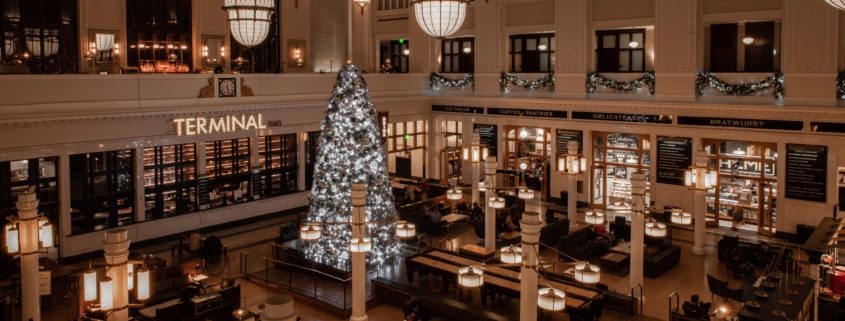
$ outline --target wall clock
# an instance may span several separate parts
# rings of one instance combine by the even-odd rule
[[[236,78],[218,78],[218,97],[236,97],[237,95],[236,82]]]

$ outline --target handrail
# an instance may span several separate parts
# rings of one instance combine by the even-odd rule
[[[342,261],[343,270],[348,273],[351,273],[351,264],[350,260],[346,259],[338,258],[336,259]],[[288,248],[296,250],[300,250],[298,248],[285,246],[284,244],[271,243],[271,251],[273,247],[279,247],[283,249]],[[331,265],[315,261],[313,262],[318,263],[331,266]],[[338,267],[333,266],[331,267],[336,268],[340,269]]]
[[[678,310],[680,298],[679,294],[675,291],[674,291],[668,296],[669,300],[669,320],[672,320],[672,314],[673,310],[672,305],[672,298],[675,297],[675,306],[674,311]]]
[[[246,259],[245,261],[244,256],[249,256],[267,261],[273,262],[282,265],[303,271],[312,273],[327,277],[336,281],[343,282],[350,282],[352,278],[342,279],[337,277],[314,269],[311,269],[281,261],[266,257],[248,253],[240,252],[241,256],[241,269],[240,273],[248,277],[248,274],[245,269]]]
[[[639,283],[634,284],[636,285],[631,286],[632,316],[636,314],[634,298],[634,289],[638,287],[639,287],[640,291],[639,290],[640,296],[636,298],[639,299],[640,305],[640,314],[642,313],[643,305],[642,294],[643,296],[643,286]]]

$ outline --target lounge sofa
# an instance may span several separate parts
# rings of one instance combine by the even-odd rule
[[[585,260],[595,255],[600,254],[606,251],[606,245],[596,241],[592,235],[591,227],[585,227],[572,232],[562,237],[557,240],[557,249],[565,255],[559,255],[559,260],[563,261],[567,261],[573,258],[576,260]]]
[[[552,222],[547,221],[547,224],[541,229],[540,236],[540,242],[549,246],[555,246],[559,238],[569,234],[569,228],[570,223],[569,219],[559,219],[559,220]]]
[[[681,255],[681,251],[680,247],[672,245],[673,246],[667,246],[659,250],[644,256],[644,260],[643,275],[650,278],[656,278],[676,265],[680,262]]]

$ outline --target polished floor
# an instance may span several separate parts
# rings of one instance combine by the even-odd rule
[[[730,281],[732,287],[737,287],[742,282],[726,275],[726,267],[717,259],[716,244],[724,233],[734,233],[727,227],[708,229],[706,236],[706,256],[695,255],[691,252],[693,233],[690,227],[674,227],[673,232],[673,242],[682,248],[681,263],[656,279],[644,278],[643,286],[643,314],[632,317],[605,309],[601,320],[668,320],[669,296],[675,291],[685,301],[691,294],[699,294],[706,301],[710,300],[706,273]],[[223,277],[233,277],[241,286],[247,309],[257,313],[266,298],[286,291],[244,278],[241,270],[253,272],[262,270],[266,265],[254,261],[272,257],[271,243],[277,237],[279,227],[297,219],[295,214],[269,220],[216,231],[208,234],[220,237],[229,250],[228,265],[223,262],[209,265],[204,272],[211,277],[206,282],[214,285]],[[430,275],[422,278],[416,278],[412,285],[483,308],[500,313],[514,320],[518,319],[519,299],[502,299],[493,304],[482,307],[477,293],[460,289],[444,293],[439,287],[439,277]],[[426,241],[429,245],[447,250],[469,244],[476,244],[479,240],[469,226],[455,226],[448,234]],[[345,318],[334,315],[314,304],[296,301],[295,305],[303,321],[347,320]],[[370,308],[367,312],[370,320],[396,321],[402,319],[402,310],[384,303]],[[632,288],[628,277],[602,272],[601,283],[607,284],[611,291],[630,294]],[[408,283],[400,260],[394,265],[368,271],[368,278],[384,277]],[[59,304],[43,312],[41,320],[73,320],[74,309],[67,304]],[[180,258],[171,255],[171,244],[160,244],[146,248],[131,248],[161,257],[171,262]],[[713,300],[716,307],[726,306],[729,314],[735,314],[740,305],[735,302],[724,303],[716,296]],[[558,206],[539,202],[528,202],[525,209],[544,213],[547,206]],[[565,312],[543,313],[542,320],[569,320]],[[740,231],[740,236],[744,239],[766,240],[780,243],[780,240],[762,237],[756,234]],[[583,211],[576,220],[571,220],[571,230],[585,225]],[[544,248],[540,253],[547,261],[556,261],[557,254]],[[79,274],[88,266],[84,263],[67,266]],[[410,255],[415,253],[410,246],[403,254]],[[628,215],[625,211],[607,215]]]

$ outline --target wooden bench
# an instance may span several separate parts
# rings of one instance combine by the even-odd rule
[[[459,254],[463,255],[481,260],[487,260],[493,258],[497,250],[488,251],[483,247],[472,244],[468,244],[459,248]]]

